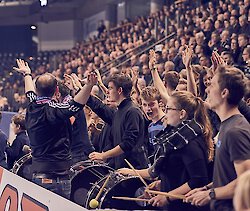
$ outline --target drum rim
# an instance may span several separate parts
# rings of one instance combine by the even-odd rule
[[[24,163],[32,158],[32,154],[31,153],[27,153],[29,154],[26,154],[20,158],[16,161],[15,162],[11,170],[12,173],[17,174],[19,170]],[[23,161],[22,162],[22,163],[19,162]],[[14,167],[17,166],[16,168]]]

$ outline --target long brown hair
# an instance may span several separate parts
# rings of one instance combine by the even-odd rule
[[[183,109],[186,111],[187,115],[187,119],[191,120],[192,119],[194,118],[196,122],[200,124],[203,128],[203,134],[205,138],[207,147],[208,149],[208,158],[210,162],[213,159],[214,155],[214,147],[212,139],[212,128],[211,123],[208,117],[207,111],[201,98],[195,96],[191,93],[186,91],[177,91],[173,93],[171,97],[173,97],[177,108],[179,109]]]

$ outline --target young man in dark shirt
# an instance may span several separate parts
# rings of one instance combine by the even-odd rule
[[[105,160],[109,158],[114,158],[114,165],[116,169],[123,167],[128,167],[124,159],[127,159],[134,167],[139,169],[147,167],[148,163],[147,157],[145,153],[145,146],[146,142],[144,133],[145,129],[144,121],[143,116],[139,108],[134,105],[130,97],[132,86],[132,81],[130,77],[125,75],[114,75],[110,77],[108,85],[108,90],[109,100],[117,102],[118,106],[117,112],[103,104],[99,106],[99,114],[104,114],[100,116],[103,120],[112,126],[112,139],[114,148],[102,153],[94,152],[89,155],[90,159],[95,160]],[[95,106],[95,102],[88,102],[88,106],[93,107]]]
[[[87,100],[84,94],[87,90],[92,90],[91,80],[97,77],[93,74],[88,77],[90,83],[84,86],[76,96],[71,101],[64,103],[56,103],[51,100],[54,95],[58,93],[57,80],[53,75],[46,73],[38,77],[36,81],[36,92],[32,79],[31,71],[27,63],[22,60],[17,60],[18,68],[13,68],[24,75],[25,85],[25,92],[29,102],[27,109],[26,118],[27,131],[30,139],[30,143],[32,151],[32,160],[33,176],[32,181],[51,191],[56,193],[66,198],[70,198],[71,185],[69,175],[68,175],[71,163],[70,146],[70,135],[69,118],[82,109]]]
[[[232,200],[234,193],[237,179],[241,174],[250,169],[250,126],[246,119],[241,114],[238,109],[238,105],[243,97],[245,88],[244,83],[244,76],[240,70],[234,67],[224,66],[218,67],[210,85],[207,90],[208,94],[208,102],[213,110],[217,113],[221,121],[221,125],[217,143],[216,144],[216,154],[214,168],[213,182],[202,188],[193,190],[188,193],[186,201],[198,206],[202,206],[210,202],[211,210],[226,210],[228,211],[233,210],[233,205]]]
[[[8,164],[8,168],[11,169],[16,161],[26,154],[23,150],[24,145],[30,146],[30,142],[29,139],[26,133],[25,119],[25,115],[23,114],[17,114],[12,117],[12,121],[11,123],[14,133],[16,136],[11,146],[7,147],[6,150]]]

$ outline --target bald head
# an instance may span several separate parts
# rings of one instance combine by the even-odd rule
[[[36,87],[36,91],[39,96],[50,97],[52,97],[54,94],[56,90],[57,85],[57,81],[55,77],[51,74],[50,73],[46,73],[38,77],[35,83]]]

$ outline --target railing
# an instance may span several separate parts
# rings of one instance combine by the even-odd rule
[[[175,34],[176,33],[172,33],[168,35],[158,41],[147,47],[138,53],[134,55],[137,56],[138,56],[144,53],[153,48],[157,45],[165,41],[166,40],[171,39]],[[126,61],[121,62],[113,68],[118,68],[123,65],[130,61],[131,59],[131,57],[130,57],[125,60]],[[108,63],[110,64],[106,64],[105,67],[105,68],[109,65],[118,61],[121,57],[121,56],[113,60],[111,60],[113,61]],[[103,74],[101,74],[106,76],[109,72],[108,68]],[[139,48],[139,46],[135,48],[130,51],[131,52],[125,53],[128,54],[134,51],[134,50]],[[100,68],[99,70],[101,73],[102,69],[102,68]],[[148,42],[147,40],[146,42]],[[152,38],[151,39],[152,41]],[[144,43],[145,45],[145,42]]]

